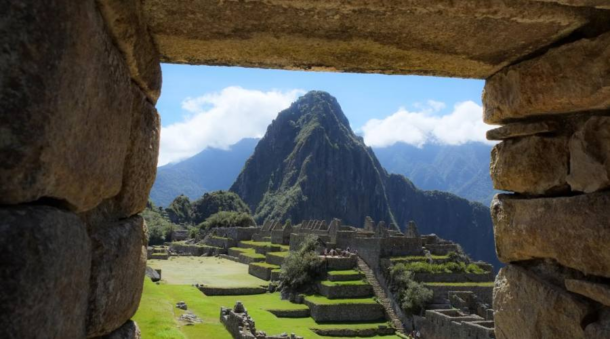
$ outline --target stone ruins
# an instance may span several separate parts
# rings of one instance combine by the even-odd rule
[[[4,259],[0,277],[0,338],[88,338],[137,332],[137,326],[129,320],[138,307],[146,263],[145,226],[139,214],[144,208],[156,172],[160,125],[155,106],[162,87],[160,62],[312,70],[431,75],[485,79],[483,121],[501,126],[489,132],[488,139],[501,141],[494,149],[490,171],[495,188],[513,193],[498,195],[491,206],[498,257],[508,265],[499,272],[493,297],[495,329],[497,338],[608,338],[610,334],[609,290],[610,266],[610,61],[610,6],[607,0],[420,0],[392,2],[372,1],[259,1],[85,0],[81,1],[51,0],[47,1],[2,1],[0,45],[0,132],[0,243]],[[356,238],[348,240],[363,244],[371,240]],[[391,236],[377,241],[394,242]]]

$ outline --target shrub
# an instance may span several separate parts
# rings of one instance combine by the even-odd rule
[[[401,303],[401,307],[407,315],[413,315],[420,314],[428,303],[432,300],[433,292],[422,284],[417,282],[413,278],[413,273],[406,267],[409,265],[399,264],[391,267],[390,272],[390,290],[397,296]]]
[[[141,213],[146,222],[148,231],[147,235],[148,245],[159,245],[171,240],[172,231],[178,226],[169,221],[163,210],[157,207],[149,200],[145,210]]]
[[[222,211],[217,213],[213,214],[202,223],[198,225],[199,229],[207,230],[212,228],[223,227],[246,227],[255,225],[253,218],[247,213],[231,211]]]
[[[292,291],[297,291],[310,286],[321,275],[323,262],[316,251],[317,237],[313,235],[309,235],[304,240],[299,251],[291,252],[285,259],[281,269],[280,279],[282,287]]]

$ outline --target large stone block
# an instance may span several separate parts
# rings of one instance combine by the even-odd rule
[[[541,339],[555,339],[559,338],[582,339],[586,338],[581,324],[593,310],[590,304],[561,288],[544,280],[523,268],[513,265],[509,265],[501,269],[495,283],[494,296],[494,310],[495,332],[498,339],[532,338]]]
[[[133,215],[140,212],[145,209],[151,188],[154,182],[156,174],[160,137],[160,118],[155,108],[146,99],[137,86],[133,86],[134,99],[132,109],[134,115],[131,129],[130,148],[125,163],[123,178],[123,183],[121,191],[115,199],[121,217],[125,217]]]
[[[87,319],[87,337],[103,336],[117,329],[133,316],[138,307],[142,291],[146,265],[146,250],[144,240],[143,220],[139,215],[121,221],[104,224],[89,224],[89,234],[92,242],[93,252],[91,270],[91,290],[89,298],[89,307]]]
[[[591,15],[589,8],[568,7],[528,1],[484,0],[462,0],[458,1],[436,0],[386,1],[355,0],[348,3],[342,0],[310,1],[228,1],[206,0],[185,1],[167,0],[146,0],[144,6],[150,29],[161,53],[163,61],[175,63],[246,66],[251,67],[431,75],[486,78],[508,65],[566,36],[587,23]]]
[[[585,329],[585,335],[587,339],[605,339],[610,338],[610,309],[606,309],[601,311],[597,321],[594,322],[587,325]]]
[[[98,337],[97,339],[141,339],[141,333],[138,327],[136,322],[130,320],[118,329],[107,335],[102,337]]]
[[[610,306],[610,286],[606,284],[592,282],[584,280],[572,279],[566,279],[565,282],[566,289],[570,291],[584,296],[588,298],[596,301],[606,306]]]
[[[550,50],[541,56],[506,68],[487,79],[483,97],[485,123],[496,124],[516,119],[539,115],[568,113],[610,108],[610,39],[610,33],[606,33],[598,37],[590,39],[582,39]]]
[[[91,247],[85,226],[76,215],[51,207],[39,206],[0,207],[0,247],[2,251],[0,258],[0,338],[83,338],[85,334],[85,327],[88,297],[91,256]]]
[[[610,193],[594,193],[570,197],[526,199],[504,194],[497,195],[492,202],[492,213],[497,255],[502,262],[508,263],[540,258],[551,258],[563,265],[588,274],[610,277],[610,216]]]
[[[106,31],[102,18],[93,1],[48,0],[50,1],[5,2],[0,17],[4,34],[0,34],[0,46],[6,46],[0,54],[0,141],[0,204],[14,204],[34,201],[43,197],[65,202],[77,212],[91,209],[104,199],[116,195],[121,189],[124,162],[129,142],[132,98],[129,70],[123,57]]]
[[[585,121],[572,137],[569,144],[570,154],[570,172],[567,177],[567,181],[574,191],[579,191],[589,193],[601,190],[610,187],[610,116],[594,116]]]
[[[560,191],[569,191],[566,179],[569,164],[568,141],[565,136],[533,136],[505,140],[492,149],[490,171],[493,183],[496,189],[536,195]]]
[[[535,0],[542,2],[553,2],[558,3],[564,5],[572,6],[587,7],[595,7],[603,9],[610,9],[610,2],[607,0]]]
[[[149,32],[142,10],[141,0],[96,0],[107,25],[121,51],[125,57],[133,79],[145,92],[147,96],[152,103],[156,102],[160,95],[162,80],[161,76],[160,57],[153,40]]]

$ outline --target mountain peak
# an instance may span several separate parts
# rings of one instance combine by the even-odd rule
[[[336,98],[326,92],[317,90],[312,90],[299,98],[287,109],[279,114],[278,117],[286,116],[290,119],[298,122],[302,125],[315,121],[327,128],[343,127],[348,129],[351,134],[349,121],[343,112]]]

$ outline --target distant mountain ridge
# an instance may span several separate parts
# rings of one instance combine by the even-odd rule
[[[236,193],[249,205],[259,223],[269,219],[290,219],[296,222],[306,219],[325,219],[338,218],[353,226],[362,226],[366,215],[376,220],[396,223],[403,228],[409,220],[414,220],[425,233],[435,233],[442,237],[459,242],[472,257],[497,264],[489,209],[480,203],[474,203],[449,193],[422,191],[402,175],[388,174],[381,165],[372,149],[366,146],[361,138],[355,135],[335,98],[324,92],[313,91],[306,94],[277,116],[268,129],[231,188]]]
[[[158,206],[168,207],[174,199],[180,195],[184,195],[192,200],[198,199],[205,193],[220,190],[227,190],[238,176],[246,161],[252,154],[259,139],[246,138],[233,145],[227,150],[208,148],[192,157],[175,164],[170,164],[158,167],[156,179],[150,194],[150,199]]]
[[[480,202],[488,207],[493,197],[496,192],[493,187],[489,173],[489,168],[492,146],[486,144],[473,142],[461,145],[449,145],[427,144],[420,148],[403,143],[397,143],[388,147],[373,149],[383,167],[390,173],[402,174],[408,178],[420,189],[446,191],[467,199]]]

